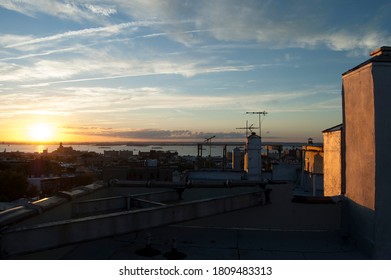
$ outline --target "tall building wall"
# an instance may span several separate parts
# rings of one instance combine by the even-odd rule
[[[375,133],[374,126],[375,120],[374,109],[374,96],[372,74],[372,64],[369,64],[343,76],[344,107],[345,129],[345,140],[346,144],[345,151],[346,156],[345,160],[346,164],[345,168],[346,180],[346,196],[358,204],[369,209],[374,210],[375,204]]]
[[[345,154],[344,158],[345,184],[348,212],[347,219],[349,233],[375,258],[391,259],[391,172],[390,167],[391,151],[389,146],[391,139],[391,47],[383,47],[371,53],[372,58],[353,69],[343,74],[344,124],[344,142]]]

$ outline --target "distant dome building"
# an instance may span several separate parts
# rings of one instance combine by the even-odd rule
[[[71,155],[75,153],[76,151],[71,147],[64,147],[62,143],[63,142],[60,142],[59,147],[54,151],[53,152],[54,154],[62,156],[69,155]]]
[[[247,137],[246,148],[244,162],[244,169],[247,173],[247,176],[248,180],[261,180],[262,178],[262,169],[261,146],[261,137],[257,136],[254,132],[249,136]]]

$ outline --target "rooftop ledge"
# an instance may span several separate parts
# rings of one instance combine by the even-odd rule
[[[387,55],[387,56],[391,55],[391,47],[389,46],[383,46],[371,52],[370,53],[371,57],[373,57],[383,55]]]

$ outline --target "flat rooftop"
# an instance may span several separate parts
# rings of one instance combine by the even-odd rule
[[[341,236],[341,204],[309,204],[292,202],[293,192],[293,184],[271,185],[270,203],[183,222],[147,229],[125,234],[63,246],[48,250],[8,257],[8,259],[70,260],[74,259],[87,260],[105,259],[110,260],[136,259],[141,260],[162,260],[176,257],[189,260],[264,259],[300,260],[315,259],[319,260],[342,259],[369,259],[366,255],[357,248],[354,242]],[[222,189],[197,189],[185,190],[184,199],[196,199],[212,195],[220,195],[228,192],[241,193],[249,188],[226,188]],[[117,190],[125,193],[136,192],[150,192],[152,189],[125,189]],[[26,220],[21,224],[28,224],[34,220]]]

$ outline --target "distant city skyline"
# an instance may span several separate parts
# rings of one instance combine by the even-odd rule
[[[145,1],[104,0],[90,1],[0,0],[0,141],[66,142],[119,141],[198,141],[214,135],[218,142],[242,140],[245,132],[237,129],[248,123],[258,127],[258,116],[245,113],[249,111],[268,111],[262,122],[262,135],[267,142],[304,142],[311,137],[316,142],[322,141],[322,130],[342,123],[341,74],[369,58],[369,52],[383,45],[391,45],[391,2],[383,0],[373,2],[324,0],[272,1],[245,0],[241,1]]]

